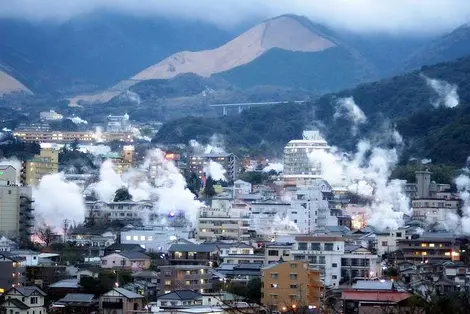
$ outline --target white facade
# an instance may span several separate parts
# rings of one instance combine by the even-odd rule
[[[319,236],[297,236],[291,252],[294,261],[308,261],[312,269],[319,269],[321,272],[321,277],[326,287],[338,287],[341,277],[341,259],[344,254],[345,242],[341,237]]]
[[[121,232],[121,244],[138,244],[148,251],[161,252],[167,252],[169,247],[178,239],[188,239],[189,235],[189,230],[182,228],[162,226],[155,226],[157,227],[127,230]]]
[[[201,208],[197,219],[196,234],[196,239],[201,240],[208,240],[225,239],[240,240],[249,238],[250,216],[249,210],[245,208],[234,208],[232,205],[232,200],[224,199],[213,199],[211,207],[205,207]]]
[[[343,278],[347,278],[352,279],[358,277],[364,278],[373,279],[380,277],[382,272],[382,267],[380,263],[381,258],[377,254],[373,254],[368,250],[362,247],[360,247],[353,250],[349,250],[345,252],[341,259],[341,274]]]
[[[41,112],[40,113],[40,119],[44,121],[55,121],[63,119],[63,115],[58,113],[53,110],[49,110],[51,111]]]
[[[376,243],[375,247],[378,255],[381,256],[386,253],[395,252],[398,248],[397,241],[402,239],[406,239],[406,229],[404,228],[394,230],[388,230],[384,232],[376,233]]]
[[[328,151],[330,148],[324,138],[320,135],[319,131],[303,131],[303,140],[291,140],[284,149],[284,165],[283,176],[285,180],[293,180],[309,178],[317,178],[321,176],[321,169],[310,160],[309,155],[313,154],[317,151]]]
[[[152,201],[140,201],[136,202],[132,201],[116,202],[90,201],[85,202],[86,210],[86,219],[90,219],[92,217],[97,220],[108,221],[123,221],[136,220],[151,221],[156,218],[152,213],[154,205]]]
[[[251,183],[240,180],[236,180],[234,183],[234,195],[235,197],[239,195],[247,194],[251,193],[252,189],[252,187]]]
[[[9,252],[14,256],[20,257],[22,259],[20,263],[21,266],[37,266],[39,262],[39,258],[40,254],[41,253],[29,250],[17,250]]]

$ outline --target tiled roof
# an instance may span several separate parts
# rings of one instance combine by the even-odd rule
[[[343,291],[342,296],[342,300],[366,301],[393,302],[395,303],[400,302],[410,297],[411,295],[405,292],[390,291]]]
[[[125,289],[121,288],[115,288],[112,290],[116,291],[124,296],[129,299],[132,299],[143,298],[145,297],[141,295]]]
[[[217,251],[217,247],[215,245],[211,244],[172,244],[168,250],[170,252],[212,252]]]
[[[29,296],[36,292],[43,296],[47,296],[45,295],[47,294],[38,287],[34,286],[19,286],[21,287],[16,287],[15,289],[24,296]]]
[[[90,303],[94,301],[94,295],[92,294],[71,293],[70,293],[68,293],[65,297],[59,300],[59,302],[65,302],[70,303],[68,302],[77,303]]]
[[[158,300],[191,300],[198,299],[202,298],[202,295],[193,291],[189,290],[179,290],[172,292],[158,296]]]

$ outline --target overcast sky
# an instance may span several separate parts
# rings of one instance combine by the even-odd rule
[[[410,32],[417,32],[438,33],[450,30],[470,20],[470,0],[0,0],[0,17],[24,18],[34,20],[51,20],[62,21],[77,16],[103,9],[109,9],[130,14],[158,16],[162,15],[204,20],[216,23],[222,26],[231,26],[247,19],[257,18],[262,19],[288,13],[292,13],[307,16],[316,22],[329,26],[345,28],[358,32],[374,31],[379,32],[383,31],[395,33]]]

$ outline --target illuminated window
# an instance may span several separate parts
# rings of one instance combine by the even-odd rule
[[[422,242],[421,247],[427,247],[427,243],[423,243]]]
[[[422,252],[422,254],[420,255],[426,256],[427,254],[427,252]]]
[[[430,243],[429,246],[430,247],[435,247],[435,244],[434,243]]]
[[[131,236],[126,236],[126,240],[131,240]]]

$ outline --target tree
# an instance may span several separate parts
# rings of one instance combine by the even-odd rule
[[[38,230],[37,235],[40,241],[44,243],[46,247],[49,247],[53,240],[54,241],[56,239],[57,235],[52,229],[50,226],[45,225],[42,227],[38,228]]]
[[[206,184],[205,184],[203,193],[207,198],[211,198],[215,196],[216,194],[216,192],[214,186],[214,181],[210,175],[206,180]]]
[[[127,188],[123,187],[122,187],[115,192],[114,201],[115,202],[129,201],[132,200],[132,196],[129,192]]]
[[[202,181],[201,180],[197,174],[193,172],[191,172],[186,178],[187,186],[190,191],[197,196],[198,196],[202,185]]]

